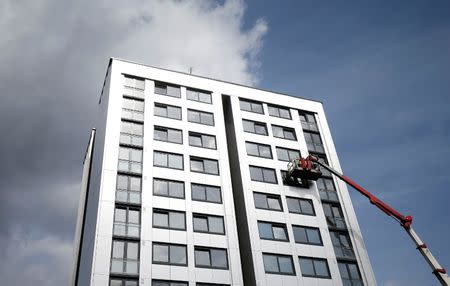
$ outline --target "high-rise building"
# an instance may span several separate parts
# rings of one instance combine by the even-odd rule
[[[296,186],[283,185],[283,176],[288,162],[300,156],[315,154],[339,171],[340,166],[321,102],[189,74],[152,67],[117,59],[110,59],[99,101],[98,118],[86,153],[75,243],[73,285],[118,286],[172,286],[243,285],[254,286],[335,285],[377,285],[346,186],[325,171],[318,181],[298,181]]]

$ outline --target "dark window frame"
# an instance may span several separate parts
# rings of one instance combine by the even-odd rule
[[[212,234],[219,235],[224,235],[226,234],[225,225],[225,220],[224,216],[214,215],[202,213],[194,213],[192,214],[193,226],[193,232],[202,233]],[[209,217],[220,218],[222,222],[222,226],[223,232],[214,232],[210,231],[209,222]],[[203,231],[197,230],[195,228],[194,218],[206,218],[207,227],[208,229],[207,231]]]
[[[274,138],[276,138],[288,140],[293,141],[297,141],[297,135],[295,131],[295,128],[283,126],[272,124],[272,134]],[[277,136],[275,135],[274,128],[280,128],[282,129],[283,137]],[[286,132],[292,132],[294,138],[292,139],[287,137],[285,133]]]
[[[363,279],[362,279],[360,270],[357,262],[355,261],[350,261],[338,260],[338,267],[341,278],[343,280],[350,282],[351,285],[363,285]],[[349,267],[349,265],[353,265],[356,267],[357,273],[359,277],[357,279],[353,277],[352,278],[352,273]],[[348,277],[349,278],[343,278],[343,275],[341,271],[341,266],[339,265],[343,265],[344,268],[345,266],[346,273]],[[356,282],[355,280],[358,280],[356,281],[361,283],[359,284],[354,284],[354,280]]]
[[[175,98],[181,98],[181,86],[179,85],[163,82],[159,81],[155,81],[154,84],[154,93],[157,94],[165,96],[167,96]],[[173,88],[178,88],[180,94],[175,96],[167,93],[168,88],[167,88],[168,86],[175,87]],[[165,87],[165,93],[159,92],[162,88],[163,90]]]
[[[300,123],[301,121],[302,128],[303,130],[308,131],[314,132],[318,133],[319,131],[318,125],[315,117],[315,113],[308,112],[304,111],[299,111]],[[313,119],[313,121],[310,121],[311,115]],[[306,120],[301,120],[304,118]],[[313,126],[313,128],[310,127]]]
[[[288,148],[279,146],[275,146],[275,150],[277,155],[277,160],[284,162],[290,162],[295,159],[301,157],[301,153],[300,150]],[[280,159],[279,152],[278,154],[279,149],[281,151],[287,151],[288,156],[289,158],[291,157],[289,152],[298,152],[298,157],[288,160]]]
[[[264,136],[268,136],[269,135],[268,132],[267,124],[263,122],[256,121],[247,119],[242,119],[243,127],[243,131],[247,133],[260,135]],[[245,130],[245,127],[244,122],[249,123],[251,123],[253,126],[253,131],[251,131]],[[265,132],[264,133],[264,134],[256,132],[256,128],[254,127],[257,125],[261,127],[264,127]]]
[[[296,276],[296,272],[294,263],[292,255],[281,254],[277,253],[272,253],[264,252],[262,253],[263,259],[263,264],[265,272],[265,273],[270,274],[283,275]],[[272,256],[276,257],[278,268],[279,271],[278,272],[270,271],[266,270],[266,266],[264,262],[264,256]],[[279,259],[280,257],[285,258],[289,258],[290,260],[293,272],[281,272],[280,264]]]
[[[284,210],[281,197],[282,196],[270,193],[257,192],[253,192],[254,204],[256,209],[266,210],[273,211],[283,212]],[[268,207],[269,208],[258,207],[255,201],[255,194],[257,195],[261,195],[265,196],[266,203]],[[280,206],[280,209],[277,209],[271,208],[270,209],[268,200],[269,198],[276,199],[278,202]]]
[[[329,261],[325,258],[314,257],[304,256],[299,256],[299,263],[301,266],[300,259],[307,259],[312,261],[313,268],[315,273],[315,275],[303,274],[303,273],[300,266],[300,271],[303,277],[321,278],[324,279],[332,279],[331,274],[328,262]],[[328,276],[318,275],[317,274],[316,268],[314,262],[315,261],[324,261],[326,265],[328,274]]]
[[[138,147],[124,146],[119,145],[118,161],[117,166],[117,173],[128,174],[142,175],[143,163],[143,149]],[[128,151],[128,155],[129,159],[128,160],[122,159],[121,160],[120,155],[121,149],[125,149]],[[140,161],[136,161],[131,159],[132,155],[130,154],[134,151],[136,151],[140,152]],[[120,162],[127,162],[128,166],[128,170],[119,169]],[[140,170],[139,172],[135,172],[131,170],[133,164],[141,165],[140,166]]]
[[[249,141],[245,141],[246,147],[246,152],[248,156],[258,157],[260,158],[269,159],[273,159],[273,155],[271,145],[260,143]],[[250,154],[249,153],[247,148],[247,144],[251,144],[255,145],[258,151],[258,155]],[[260,147],[268,147],[270,155],[270,157],[261,156],[261,152]]]
[[[202,157],[194,156],[190,156],[190,161],[189,159],[190,166],[190,170],[191,172],[204,174],[220,176],[220,172],[219,161],[215,159],[206,158]],[[212,161],[216,163],[217,163],[217,173],[214,173],[206,172],[205,164],[204,162],[207,161]],[[192,170],[192,167],[191,162],[194,161],[198,161],[196,162],[202,161],[203,171],[200,171]]]
[[[114,208],[113,223],[113,237],[115,238],[134,239],[138,239],[141,237],[142,217],[142,212],[140,208],[138,206],[115,204]],[[115,234],[115,225],[123,222],[116,221],[116,209],[121,209],[126,211],[126,221],[122,224],[124,224],[126,228],[126,232],[128,232],[128,227],[130,223],[129,220],[129,211],[138,211],[139,213],[139,221],[137,226],[138,228],[138,236],[122,235]],[[134,225],[136,224],[131,224]]]
[[[133,122],[139,123],[143,123],[144,121],[145,103],[144,99],[124,95],[122,98],[121,117],[121,119],[124,119]],[[124,101],[135,101],[142,102],[140,103],[144,105],[143,106],[142,110],[135,109],[131,109],[124,106]],[[134,116],[130,117],[124,117],[123,112],[132,112],[130,113]],[[142,117],[142,119],[138,119],[132,114],[139,114],[139,117]]]
[[[172,105],[163,103],[155,102],[154,103],[153,115],[158,117],[171,119],[176,120],[183,120],[182,112],[182,108],[179,106]],[[170,107],[178,109],[180,111],[180,115],[179,119],[178,117],[169,116],[168,106],[169,107]],[[166,110],[167,116],[156,114],[155,109],[156,107],[161,108],[165,108]]]
[[[187,108],[187,114],[188,122],[198,124],[209,126],[215,126],[215,122],[214,113],[200,110]],[[196,121],[189,120],[189,112],[194,112],[199,113],[199,120],[198,122]],[[212,124],[207,124],[209,123],[202,122],[202,114],[207,115],[211,115],[212,120]]]
[[[239,98],[239,106],[241,111],[245,111],[265,115],[263,102],[258,102],[258,101],[241,98]],[[254,110],[253,105],[261,106],[261,112],[255,111],[255,108]],[[250,107],[249,109],[243,108],[243,105],[240,103],[244,103],[242,102],[248,103]]]
[[[182,181],[168,179],[156,177],[153,177],[152,184],[153,192],[152,192],[154,196],[167,197],[167,198],[184,199],[186,198],[185,183],[186,182]],[[171,196],[170,193],[170,187],[169,182],[180,183],[183,185],[183,196],[181,197],[175,196]],[[158,194],[154,192],[155,188],[155,180],[160,181],[166,182],[167,183],[167,187],[168,195],[166,195]]]
[[[139,242],[139,240],[135,240],[123,238],[113,238],[112,241],[111,245],[110,266],[110,271],[111,275],[125,275],[133,277],[138,277],[140,273],[140,252],[141,246]],[[128,273],[124,271],[120,272],[113,272],[112,269],[113,263],[113,259],[117,259],[119,260],[126,261],[131,260],[136,262],[137,268],[137,273]],[[114,242],[117,242],[115,241],[124,243],[123,253],[123,257],[119,258],[116,258],[112,255],[114,255]],[[137,258],[135,259],[129,259],[128,256],[128,243],[137,245]],[[125,268],[125,264],[123,264],[122,267],[123,271]]]
[[[195,88],[186,87],[186,99],[189,100],[193,101],[198,102],[209,104],[212,104],[212,92],[199,89]],[[209,101],[204,101],[200,100],[200,93],[207,94],[209,95]],[[188,92],[190,91],[193,92],[197,92],[197,95],[198,99],[189,98]]]
[[[155,241],[153,241],[152,244],[152,264],[166,265],[183,266],[188,266],[188,262],[189,262],[188,258],[188,254],[187,245],[185,244],[170,243]],[[171,258],[170,252],[171,246],[176,246],[180,247],[180,246],[184,247],[185,251],[186,263],[171,263],[170,260],[170,256]],[[156,261],[154,259],[154,245],[168,246],[168,262],[164,262]]]
[[[220,186],[208,185],[204,184],[196,183],[191,182],[191,195],[192,201],[206,202],[210,203],[221,204],[223,203],[222,194],[222,190]],[[216,188],[219,190],[220,198],[220,202],[208,200],[208,190],[207,187]],[[204,187],[205,197],[207,199],[203,200],[200,200],[196,198],[192,195],[193,189],[193,185],[201,187]]]
[[[253,168],[262,169],[262,174],[263,180],[256,180],[251,177],[251,173],[253,173],[250,171],[250,175],[251,181],[266,183],[273,184],[278,184],[278,180],[276,172],[276,170],[271,168],[257,166],[251,165],[249,166],[250,170]],[[275,182],[267,181],[264,178],[264,170],[269,170],[274,172],[274,174]]]
[[[322,246],[323,246],[323,242],[322,235],[319,228],[318,227],[314,227],[301,225],[292,225],[293,232],[294,236],[294,241],[299,244]],[[308,241],[307,242],[303,242],[297,241],[294,229],[297,228],[301,228],[305,229],[305,234]],[[318,232],[319,239],[320,241],[319,243],[311,242],[309,238],[308,233],[306,230],[307,229],[314,230]]]
[[[166,151],[154,150],[153,153],[153,167],[157,167],[170,169],[177,170],[184,170],[184,158],[183,154],[167,152]],[[177,168],[171,167],[169,165],[169,157],[167,157],[167,166],[157,165],[155,165],[155,153],[159,153],[167,155],[167,156],[172,155],[181,156],[181,168]]]
[[[216,137],[217,136],[193,131],[189,131],[188,134],[188,140],[189,146],[208,149],[214,150],[217,150],[217,142]],[[203,141],[203,136],[211,137],[214,139],[214,143],[215,147],[214,148],[206,147],[204,146]],[[191,144],[191,139],[190,141],[191,136],[200,137],[201,142],[201,146]]]
[[[217,269],[229,270],[229,266],[228,249],[226,248],[209,247],[203,246],[194,245],[194,264],[195,268]],[[225,251],[225,255],[226,261],[227,266],[225,267],[213,266],[211,251],[213,250],[220,250]],[[195,258],[196,257],[195,253],[197,250],[200,251],[207,251],[209,252],[209,256],[210,266],[209,267],[204,265],[197,265],[197,262]]]
[[[288,232],[287,225],[283,223],[267,221],[259,220],[257,222],[258,227],[258,231],[259,237],[261,240],[266,240],[284,242],[290,242],[290,240]],[[271,227],[271,232],[272,238],[269,238],[261,237],[260,226],[260,224],[264,224],[272,226]],[[275,227],[282,228],[284,232],[286,239],[279,239],[275,238],[274,232],[273,228]]]
[[[187,229],[186,216],[186,212],[184,211],[174,210],[170,209],[154,208],[152,210],[152,226],[153,228],[162,229],[172,230],[181,231],[186,231]],[[183,214],[184,216],[184,222],[183,220],[184,227],[182,228],[175,228],[170,226],[170,213],[174,213]],[[156,225],[155,226],[154,216],[155,212],[161,214],[167,214],[168,219],[167,224],[168,222],[168,226],[167,227]]]
[[[291,211],[289,208],[289,204],[287,203],[288,207],[289,214],[290,213],[299,214],[303,215],[316,216],[315,206],[314,205],[313,200],[305,198],[301,198],[297,197],[287,196],[286,199],[286,203],[287,201],[288,203],[288,199],[293,199],[298,201],[299,208],[300,208],[300,212]],[[305,213],[301,211],[302,208],[301,205],[300,201],[304,200],[302,201],[308,201],[311,205],[312,206],[312,210],[313,214]]]
[[[268,107],[269,115],[273,117],[281,118],[285,119],[292,120],[292,115],[290,109],[290,108],[277,105],[269,104],[268,103]],[[288,112],[289,116],[290,117],[287,117],[281,116],[280,111],[280,109],[286,110]],[[275,109],[276,110],[278,115],[271,113],[271,108]]]
[[[163,142],[178,144],[182,145],[183,143],[183,131],[180,129],[179,129],[168,127],[158,125],[154,125],[153,138],[153,140]],[[179,131],[181,134],[181,142],[171,141],[169,139],[169,131]],[[167,140],[156,139],[155,136],[155,132],[156,130],[163,131],[167,132]]]
[[[115,198],[115,202],[122,204],[136,205],[140,205],[141,203],[142,189],[142,177],[140,176],[133,175],[126,173],[122,173],[118,172],[116,179]],[[127,186],[126,189],[119,188],[119,177],[126,177],[127,182]],[[140,181],[139,184],[139,191],[134,190],[132,189],[132,185],[131,181],[133,177],[133,179],[137,179]],[[117,193],[119,192],[126,192],[127,194],[127,200],[125,201],[117,200],[118,196]],[[130,199],[130,194],[134,194],[132,193],[139,193],[139,202],[131,202]]]
[[[144,132],[144,123],[142,122],[138,122],[123,118],[125,119],[121,119],[120,133],[119,142],[120,145],[123,146],[135,147],[142,148],[144,143],[143,144]],[[123,131],[123,124],[141,125],[142,129],[142,135],[137,135],[133,133],[128,133]],[[122,136],[129,136],[130,138],[137,138],[141,140],[141,144],[137,144],[127,143],[122,142]],[[132,141],[131,139],[129,140]]]

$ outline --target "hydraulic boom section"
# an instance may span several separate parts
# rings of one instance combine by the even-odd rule
[[[412,216],[404,216],[390,206],[379,199],[349,178],[338,172],[320,160],[315,156],[310,155],[306,158],[299,158],[294,160],[288,164],[288,170],[284,180],[285,183],[291,185],[298,185],[297,181],[308,180],[316,181],[321,177],[322,173],[320,167],[325,168],[337,177],[345,182],[369,199],[371,203],[377,207],[387,215],[399,222],[414,242],[417,248],[432,269],[432,273],[436,276],[440,283],[445,286],[450,286],[450,279],[445,269],[440,265],[426,245],[419,237],[411,226],[413,220]]]

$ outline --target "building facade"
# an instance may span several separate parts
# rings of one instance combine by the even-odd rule
[[[287,168],[287,163],[296,157],[314,154],[327,161],[334,169],[341,170],[321,103],[226,82],[147,66],[111,58],[100,99],[95,139],[91,140],[86,159],[75,244],[73,285],[150,286],[269,285],[377,285],[372,270],[346,186],[326,172],[317,182],[298,182],[297,186],[283,185],[283,173]]]

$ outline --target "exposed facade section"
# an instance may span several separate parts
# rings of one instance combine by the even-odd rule
[[[283,185],[283,172],[291,159],[313,153],[326,160],[336,169],[340,168],[321,103],[187,74],[150,67],[111,58],[100,102],[99,118],[86,205],[83,214],[85,220],[80,239],[80,262],[74,274],[77,285],[131,286],[136,285],[191,285],[376,285],[346,186],[326,173],[318,182],[301,182],[295,187]]]

